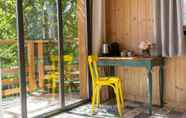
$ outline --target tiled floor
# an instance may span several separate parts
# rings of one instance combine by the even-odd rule
[[[175,111],[167,108],[162,108],[162,109],[158,107],[153,107],[153,115],[151,116],[148,115],[146,109],[145,105],[144,105],[140,103],[136,103],[127,101],[126,103],[126,107],[123,115],[122,118],[186,118],[186,113],[182,112]],[[96,109],[94,114],[92,114],[91,109],[91,104],[87,104],[80,107],[74,109],[70,111],[63,113],[60,114],[53,117],[51,118],[91,118],[89,117],[96,118],[115,118],[119,117],[117,113],[117,111],[114,105],[110,104],[106,104],[101,106],[101,107]]]

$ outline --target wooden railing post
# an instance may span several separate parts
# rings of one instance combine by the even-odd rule
[[[44,43],[42,42],[38,42],[38,54],[39,62],[38,66],[39,76],[39,87],[43,89],[44,87]]]
[[[35,89],[36,89],[37,85],[36,87],[36,83],[35,78],[36,80],[35,74],[35,70],[34,55],[34,43],[31,41],[30,40],[27,44],[27,49],[28,63],[28,75],[29,89],[30,93],[31,92]]]

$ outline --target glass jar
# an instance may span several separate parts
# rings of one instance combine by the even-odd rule
[[[153,56],[160,56],[160,55],[157,44],[152,44],[150,48],[150,55]]]

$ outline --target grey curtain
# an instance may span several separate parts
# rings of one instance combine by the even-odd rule
[[[106,37],[105,22],[106,24],[105,17],[105,4],[106,0],[93,0],[93,7],[92,26],[93,30],[92,28],[92,42],[93,46],[92,51],[93,49],[93,54],[99,54],[101,49],[101,46],[104,41],[106,41]],[[103,88],[101,93],[101,97],[103,101],[107,100],[109,98],[109,94],[108,87],[104,88]],[[103,67],[101,70],[102,70],[101,72],[103,71],[102,75],[104,72]]]
[[[182,19],[183,21],[182,12],[182,0],[155,0],[155,23],[156,27],[155,28],[156,38],[155,38],[157,43],[159,47],[159,51],[160,51],[162,56],[167,56],[171,57],[174,56],[180,56],[185,54],[186,50],[185,46],[186,44],[186,43],[183,32],[183,26]]]

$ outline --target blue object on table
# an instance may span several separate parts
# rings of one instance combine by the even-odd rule
[[[152,68],[155,66],[159,66],[159,82],[160,90],[159,88],[160,100],[160,107],[163,107],[163,99],[164,81],[164,74],[163,69],[164,63],[164,59],[160,57],[99,57],[98,65],[101,66],[117,66],[134,67],[145,67],[147,71],[148,78],[147,79],[147,102],[148,112],[150,116],[152,113]]]

